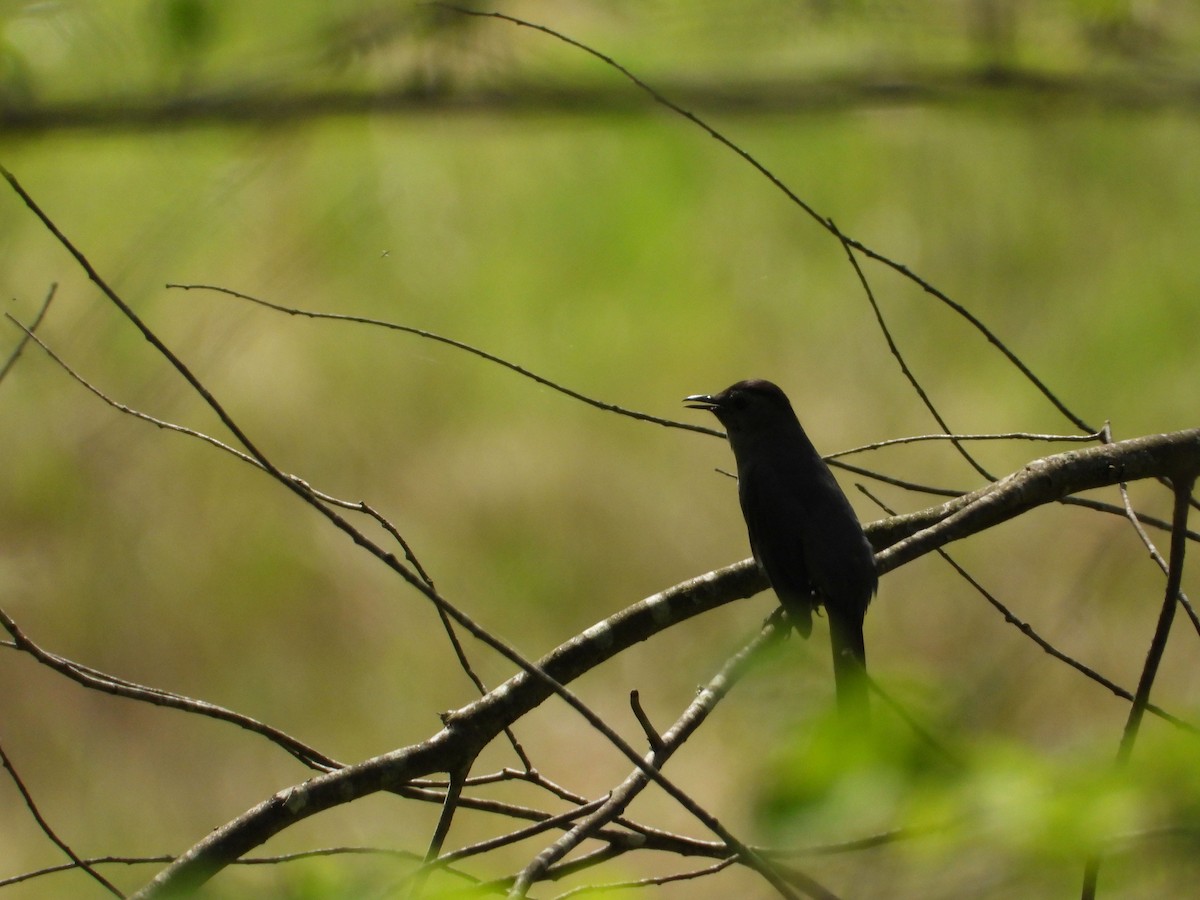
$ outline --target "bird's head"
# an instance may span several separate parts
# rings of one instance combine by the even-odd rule
[[[780,388],[769,381],[755,379],[738,382],[717,394],[699,394],[686,397],[684,401],[689,408],[706,410],[713,413],[731,434],[752,434],[758,432],[770,431],[794,422],[795,416],[788,398]]]

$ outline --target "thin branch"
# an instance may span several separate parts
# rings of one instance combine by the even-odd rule
[[[201,437],[209,440],[209,443],[214,444],[233,453],[236,456],[247,462],[251,462],[260,468],[268,470],[273,474],[277,474],[284,479],[292,479],[293,483],[294,484],[303,485],[305,492],[305,496],[312,497],[317,492],[313,492],[304,482],[299,481],[299,479],[294,479],[290,476],[285,475],[272,467],[270,468],[260,460],[254,460],[246,455],[235,449],[214,439],[204,436],[204,434],[190,430],[181,426],[177,426],[155,419],[150,416],[144,414],[111,400],[100,391],[73,372],[70,367],[69,367],[56,356],[53,355],[55,360],[60,362],[61,365],[65,367],[67,371],[72,373],[72,376],[76,378],[93,392],[105,400],[121,410],[137,416],[140,418],[154,422],[158,425],[165,427],[169,427],[172,430],[193,434],[194,437]],[[733,840],[734,844],[736,844],[736,839],[732,839],[732,835],[729,833],[721,834],[722,830],[725,830],[723,826],[711,816],[702,810],[690,797],[686,797],[686,794],[674,787],[660,775],[655,773],[650,775],[651,779],[657,782],[676,798],[682,804],[696,815],[702,817],[702,822],[704,817],[707,817],[709,821],[705,823],[718,830],[718,834],[727,840]],[[623,740],[618,737],[616,733],[609,730],[605,737],[610,737],[610,739],[616,738],[618,745],[618,749],[629,748],[625,755],[631,758],[636,764],[641,762],[636,756],[636,752],[626,744],[622,747]],[[520,744],[517,743],[515,737],[511,737],[512,742],[517,750],[519,755],[522,757],[522,761],[527,763],[528,768],[528,759],[520,748]],[[421,592],[424,593],[433,593],[432,583],[427,581],[427,577],[422,583],[427,590],[427,592]],[[449,608],[446,608],[439,604],[439,611],[444,613],[449,612]],[[49,349],[40,341],[37,342],[49,353]],[[563,695],[565,691],[560,684],[558,692]],[[585,714],[586,718],[590,714],[594,719],[594,714],[591,714],[589,709]],[[607,726],[602,726],[602,722],[600,722],[601,728],[602,731],[606,730]],[[581,704],[576,705],[577,702],[571,705],[577,708],[580,708]],[[511,731],[505,728],[505,732],[511,735]],[[595,725],[600,719],[596,719],[593,723]],[[544,677],[548,678],[545,673],[541,673]],[[228,710],[222,710],[222,712],[228,713]],[[470,672],[468,666],[468,674],[474,674]],[[480,688],[482,691],[482,686],[480,682]],[[237,714],[228,714],[232,716]],[[19,327],[21,323],[17,323]]]
[[[1129,516],[1129,510],[1117,505],[1082,497],[1065,497],[1060,502],[1064,505],[1076,506],[1119,516]],[[1161,531],[1170,532],[1172,526],[1168,521],[1133,510],[1133,514],[1138,522]],[[1200,541],[1200,532],[1189,529],[1185,533],[1189,540]]]
[[[659,769],[681,747],[745,673],[752,662],[765,648],[779,639],[785,630],[771,623],[752,641],[731,657],[666,733],[656,742],[659,746],[646,756],[646,762]],[[602,805],[554,843],[541,852],[519,875],[510,892],[510,897],[523,897],[533,883],[543,877],[554,864],[607,823],[621,814],[628,805],[646,786],[647,780],[641,771],[635,770],[613,791]],[[740,860],[760,873],[783,896],[790,896],[791,892],[765,860],[750,847],[734,847]],[[803,876],[799,879],[801,889],[813,897],[831,897],[830,893],[813,879]]]
[[[495,19],[542,33],[577,49],[597,59],[620,74],[657,103],[704,131],[707,135],[738,156],[766,179],[791,202],[840,241],[870,258],[887,266],[914,283],[962,317],[991,344],[1062,414],[1084,433],[1094,433],[1099,430],[1088,425],[1071,411],[978,317],[902,264],[894,261],[856,240],[838,232],[829,218],[821,214],[792,190],[777,176],[755,157],[700,117],[671,100],[610,57],[583,43],[551,28],[506,14],[458,7],[448,3],[438,3],[444,8],[469,16]]]
[[[935,433],[887,439],[836,452],[824,457],[827,462],[836,459],[851,455],[897,445],[931,441],[952,441],[956,442],[979,441],[1006,441],[1015,440],[1035,442],[1086,442],[1099,441],[1103,432],[1083,435],[1071,434],[1051,434],[1024,432],[1009,432],[1007,433],[963,434]]]
[[[521,829],[465,847],[443,853],[435,863],[450,862],[516,842],[552,829],[566,826],[593,811],[607,801],[608,795],[589,801],[582,799],[570,809],[557,814],[488,798],[473,797],[465,794],[458,800],[461,808],[527,821],[531,824]],[[591,837],[621,850],[652,850],[687,856],[702,856],[712,858],[726,858],[731,856],[731,850],[721,841],[703,840],[650,827],[621,816],[613,819],[611,825],[594,833]],[[444,792],[408,787],[394,790],[397,794],[408,798],[441,805],[445,797]]]
[[[43,867],[0,879],[0,889],[51,875],[74,871],[81,866],[77,863],[73,861]],[[170,862],[172,858],[169,854],[158,856],[134,857],[108,856],[82,858],[81,862],[93,867],[106,864],[143,865],[148,864],[161,864]]]
[[[24,333],[26,340],[31,340],[76,382],[105,403],[120,412],[165,430],[174,432],[200,440],[258,469],[266,471],[262,463],[248,453],[243,452],[208,434],[192,428],[155,417],[118,401],[107,394],[83,376],[34,333],[35,325],[27,326],[6,312],[5,317]],[[281,473],[308,494],[323,502],[345,509],[362,513],[376,521],[399,545],[416,573],[431,589],[435,588],[433,581],[416,556],[408,542],[393,523],[364,501],[350,501],[330,495],[314,488],[306,481],[294,475]]]
[[[1069,421],[1086,434],[1094,434],[1099,430],[1085,421],[1068,408],[1046,384],[987,326],[964,306],[950,297],[907,267],[868,247],[855,239],[847,237],[846,241],[855,249],[872,259],[886,266],[919,286],[928,294],[941,302],[965,320],[1007,359],[1026,379],[1040,393]]]
[[[78,663],[45,650],[32,640],[4,610],[0,608],[0,624],[13,638],[12,647],[28,654],[47,667],[85,687],[121,697],[188,712],[231,723],[266,738],[289,753],[306,766],[322,772],[328,772],[342,768],[343,764],[285,733],[248,716],[211,703],[125,680]]]
[[[1179,467],[1172,472],[1174,494],[1173,521],[1168,579],[1157,623],[1119,745],[1116,761],[1118,767],[1126,766],[1132,753],[1155,679],[1165,650],[1178,601],[1187,542],[1185,534],[1192,489],[1199,467],[1193,464],[1189,467]],[[1082,900],[1094,900],[1103,857],[1098,852],[1088,860],[1085,866],[1081,896]]]
[[[640,694],[638,690],[631,690],[630,695],[630,706],[635,717],[642,729],[651,750],[656,754],[661,754],[667,750],[661,737],[651,722],[640,701]]]
[[[510,370],[534,382],[594,408],[666,427],[695,432],[721,438],[725,437],[724,432],[704,426],[659,417],[598,400],[538,374],[522,366],[462,341],[422,329],[376,318],[354,315],[323,312],[285,306],[231,289],[213,285],[167,283],[169,289],[213,291],[244,300],[287,315],[375,326],[413,335],[453,347]]]
[[[1120,743],[1117,759],[1119,764],[1125,764],[1130,757],[1159,667],[1165,651],[1178,601],[1187,542],[1184,536],[1190,503],[1190,495],[1195,475],[1188,473],[1175,476],[1173,521],[1175,525],[1172,535],[1168,578],[1159,618]]]
[[[837,227],[832,219],[826,219],[825,225],[838,239],[865,293],[881,332],[887,344],[889,351],[896,360],[903,375],[927,410],[947,435],[953,435],[952,430],[912,371],[894,339],[868,281],[846,237]],[[967,451],[957,439],[950,437],[951,443],[967,463],[980,475],[989,481],[995,480],[993,476]]]
[[[514,803],[485,797],[478,797],[463,793],[459,796],[458,805],[465,809],[490,813],[508,818],[539,822],[552,818],[552,814],[544,810]],[[404,785],[396,788],[394,792],[399,796],[444,806],[448,791],[449,783],[423,778],[413,778]]]
[[[464,783],[468,775],[473,760],[468,760],[450,772],[450,780],[444,796],[439,817],[421,866],[411,879],[407,896],[414,898],[420,898],[427,879],[440,855],[458,807]]]
[[[1151,558],[1169,578],[1169,564],[1163,557],[1143,526],[1137,513],[1132,504],[1127,485],[1122,483],[1119,487],[1126,516],[1142,544],[1147,550]],[[1200,633],[1200,619],[1185,592],[1180,589],[1179,594],[1179,603],[1184,609],[1197,633]],[[1186,529],[1186,519],[1185,518],[1184,536],[1188,536],[1190,532]]]
[[[41,831],[81,869],[113,895],[122,899],[126,896],[100,874],[88,863],[77,855],[67,843],[59,837],[44,818],[32,796],[0,743],[0,764],[9,774]]]
[[[15,365],[32,336],[33,332],[39,327],[55,295],[57,288],[57,283],[52,283],[43,302],[26,334],[22,337],[8,357],[0,367],[0,383],[4,380],[8,373]]]
[[[464,783],[465,788],[500,783],[524,782],[544,790],[556,798],[570,803],[579,804],[585,802],[585,798],[574,793],[548,779],[535,769],[527,769],[519,770],[506,767],[495,772],[468,777]],[[449,786],[449,780],[420,779],[411,783],[417,787],[425,787],[445,790]]]
[[[700,855],[724,859],[730,850],[720,841],[706,841],[653,828],[619,815],[611,821],[629,833],[603,832],[603,840],[610,842],[621,841],[626,845],[686,855]],[[468,778],[464,786],[473,787],[502,782],[522,781],[541,789],[576,807],[565,815],[574,819],[579,809],[591,808],[595,803],[550,781],[539,773],[506,769],[498,772]],[[473,797],[464,793],[459,802],[462,807],[494,814],[540,822],[553,817],[548,812],[485,798]],[[415,779],[407,786],[396,790],[400,795],[428,802],[442,804],[449,784],[446,780]]]
[[[699,856],[721,859],[730,858],[730,850],[722,841],[704,840],[651,827],[623,816],[611,819],[611,824],[623,830],[605,828],[592,834],[592,838],[625,850],[653,850],[685,856]],[[464,794],[458,804],[463,808],[533,822],[527,834],[516,832],[483,843],[497,842],[498,846],[575,821],[582,815],[595,809],[608,800],[608,795],[589,801],[582,798],[572,801],[575,805],[564,813],[556,814],[487,798],[474,797]],[[404,797],[440,805],[444,800],[444,792],[410,786],[396,789],[395,793]],[[456,860],[475,851],[469,847],[444,853],[440,860]],[[412,784],[428,784],[426,780],[416,780]]]
[[[937,553],[948,565],[997,611],[1002,615],[1006,623],[1015,627],[1023,635],[1031,640],[1045,653],[1069,666],[1096,683],[1106,688],[1116,696],[1131,703],[1134,699],[1134,694],[1083,663],[1060,650],[1043,637],[1027,622],[1021,619],[942,548],[938,548]],[[1197,727],[1167,712],[1154,704],[1148,704],[1147,711],[1180,728],[1195,733],[1200,732]],[[884,510],[892,512],[887,506],[863,487],[859,486],[860,490]],[[876,691],[883,691],[876,686]]]
[[[1130,480],[1157,477],[1167,472],[1178,471],[1200,459],[1200,428],[1167,434],[1151,435],[1045,457],[981,489],[951,500],[939,507],[884,523],[890,532],[896,529],[910,532],[878,555],[876,561],[881,574],[948,543],[978,532],[1049,502],[1056,502],[1071,494]]]
[[[734,863],[734,859],[726,859],[696,870],[668,875],[614,883],[581,886],[557,895],[553,900],[564,900],[592,893],[601,893],[650,887],[658,887],[668,884],[692,880],[712,875],[724,870]]]
[[[459,638],[453,622],[447,612],[439,607],[437,611],[444,631],[450,642],[460,668],[464,672],[475,687],[480,696],[486,695],[487,687],[472,665]],[[506,726],[503,730],[506,739],[519,760],[527,771],[534,769],[533,764],[511,726]],[[430,588],[434,587],[430,581]]]
[[[410,326],[364,316],[331,313],[286,306],[228,288],[211,285],[169,283],[166,287],[184,290],[206,290],[228,295],[292,316],[352,322],[395,330],[436,341],[472,354],[515,372],[539,384],[578,400],[593,408],[668,427],[686,430],[724,439],[726,435],[723,431],[655,416],[598,400],[547,378],[521,365],[458,340]],[[945,496],[961,496],[965,491],[940,488],[910,482],[844,462],[839,457],[873,448],[861,447],[824,457],[833,466],[857,475],[917,492]],[[982,440],[993,438],[987,435],[932,435],[881,442],[880,446],[917,440],[934,439]],[[1011,435],[996,435],[995,440],[1004,437],[1069,441],[1090,440],[1092,436],[1061,436],[1015,433]]]
[[[831,466],[850,473],[912,492],[929,495],[956,498],[964,496],[969,492],[961,489],[949,488],[942,488],[910,481],[878,472],[848,463],[840,459],[832,458],[828,461]]]
[[[235,861],[234,865],[247,866],[276,865],[282,863],[333,856],[360,855],[385,856],[411,860],[416,858],[416,854],[393,848],[358,846],[337,846],[265,856],[244,857]],[[174,857],[168,854],[151,856],[118,856],[110,855],[84,858],[83,862],[90,866],[109,865],[159,865],[171,862]],[[0,879],[0,888],[51,875],[75,870],[80,867],[74,861],[45,867]],[[445,871],[473,881],[478,881],[458,870],[447,867]]]
[[[83,387],[114,409],[161,428],[201,440],[260,470],[265,469],[257,459],[207,434],[191,428],[154,417],[113,399],[79,373],[27,327],[7,313],[7,318],[25,333],[25,340],[32,339],[56,363]],[[378,523],[398,544],[417,575],[430,589],[436,591],[434,582],[420,562],[408,542],[392,522],[364,501],[349,501],[321,492],[296,476],[284,473],[286,477],[302,487],[307,493],[323,502],[345,509],[363,513]],[[460,666],[481,696],[487,692],[487,688],[475,671],[466,654],[448,613],[439,606],[438,614]],[[532,768],[532,764],[512,730],[506,729],[505,734],[518,757],[526,768]]]
[[[547,815],[534,823],[509,833],[478,842],[441,855],[434,861],[439,867],[453,861],[481,854],[505,846],[522,841],[555,828],[563,827],[592,811],[603,803],[603,799],[598,799],[555,815]]]

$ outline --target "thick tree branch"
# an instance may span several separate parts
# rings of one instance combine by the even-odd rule
[[[1046,503],[1059,501],[1075,493],[1147,478],[1167,477],[1195,466],[1200,458],[1200,428],[1166,434],[1151,435],[1080,450],[1072,450],[1033,461],[1020,470],[978,490],[953,499],[940,506],[888,520],[868,530],[868,535],[879,552],[876,560],[881,573],[892,570],[942,546],[980,532]]]
[[[194,887],[255,846],[302,818],[380,790],[393,790],[415,779],[460,765],[504,730],[555,692],[545,678],[524,670],[473,703],[445,716],[445,728],[426,741],[363,762],[282,791],[211,834],[157,876],[138,896],[155,897]],[[883,520],[867,527],[882,572],[887,572],[951,542],[981,532],[1039,506],[1058,501],[1076,492],[1151,477],[1171,477],[1200,468],[1200,428],[1175,433],[1148,436],[1042,458],[986,487],[923,512]],[[766,579],[750,559],[677,585],[646,599],[589,628],[538,661],[538,672],[564,685],[630,647],[683,620],[766,589]]]

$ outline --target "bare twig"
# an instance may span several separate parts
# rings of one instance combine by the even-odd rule
[[[715,429],[655,416],[595,399],[536,373],[518,364],[459,340],[447,337],[430,331],[385,320],[362,316],[332,313],[289,307],[221,286],[201,284],[183,284],[169,283],[165,287],[184,290],[203,290],[221,293],[259,305],[266,308],[293,316],[375,326],[410,334],[456,348],[508,369],[534,382],[594,408],[666,427],[690,431],[723,438],[725,433]]]
[[[890,268],[919,286],[928,294],[948,307],[966,321],[1006,358],[1037,391],[1044,397],[1069,421],[1086,434],[1094,434],[1099,430],[1075,414],[994,332],[964,306],[951,298],[931,283],[919,276],[906,266],[868,247],[855,239],[847,237],[846,241],[855,249],[872,259]]]
[[[164,430],[175,432],[200,440],[252,466],[265,471],[263,464],[251,455],[241,451],[210,435],[195,429],[155,417],[117,401],[83,376],[34,333],[35,324],[28,327],[6,312],[5,317],[25,333],[25,339],[34,341],[47,355],[75,381],[112,408]],[[316,499],[340,508],[363,513],[378,523],[399,545],[416,573],[431,589],[436,589],[432,580],[415,555],[410,545],[393,523],[364,501],[350,501],[333,496],[316,489],[298,476],[282,473],[289,480]]]
[[[1123,731],[1116,758],[1118,768],[1127,765],[1139,732],[1141,722],[1148,707],[1150,694],[1166,647],[1178,601],[1187,542],[1185,534],[1192,489],[1199,467],[1194,464],[1190,466],[1180,466],[1172,471],[1171,478],[1174,491],[1173,521],[1168,578],[1159,616],[1131,707]],[[1082,900],[1094,900],[1103,857],[1098,852],[1088,860],[1085,866],[1081,896]]]
[[[670,757],[694,732],[738,681],[761,651],[779,638],[785,631],[771,622],[759,635],[725,663],[717,674],[658,742],[659,746],[647,755],[647,762],[660,769]],[[606,823],[620,815],[636,795],[647,785],[643,771],[634,770],[608,797],[602,805],[554,843],[541,852],[518,876],[510,892],[509,897],[523,897],[531,885],[545,875],[551,867]],[[733,850],[742,863],[755,869],[783,896],[792,896],[790,889],[758,852],[747,846],[732,846]],[[830,893],[816,881],[806,876],[797,878],[801,889],[812,897],[831,897]]]
[[[835,458],[828,461],[830,465],[846,472],[916,493],[934,496],[938,496],[955,498],[964,496],[969,492],[965,490],[953,488],[945,488],[913,482],[908,480],[871,470]]]
[[[563,827],[592,811],[602,803],[604,799],[598,799],[555,815],[546,815],[532,824],[503,835],[481,841],[444,854],[435,861],[438,866],[454,861],[488,852],[498,848],[522,841],[555,828]],[[625,841],[631,847],[634,841]]]
[[[658,754],[666,749],[659,734],[651,722],[640,701],[640,692],[633,689],[630,693],[630,705],[635,717],[642,728],[651,750]]]
[[[559,696],[613,746],[703,824],[735,848],[744,846],[720,821],[648,763],[614,729],[564,685],[433,590],[424,580],[313,495],[306,486],[282,472],[262,453],[209,390],[99,274],[83,253],[75,247],[8,170],[0,165],[0,173],[42,223],[84,270],[88,277],[202,398],[250,455],[254,457],[270,475],[321,514],[359,546],[378,559],[478,639]],[[218,830],[157,876],[140,894],[150,896],[165,890],[176,890],[179,882],[195,888],[240,853],[230,856],[229,833]],[[264,838],[290,822],[290,817],[255,818]],[[479,748],[460,743],[460,757],[451,765],[458,765]],[[272,809],[270,803],[258,809]]]
[[[410,880],[408,896],[412,898],[419,898],[427,879],[435,866],[431,865],[437,861],[459,805],[464,783],[468,775],[473,760],[467,760],[460,766],[451,771],[449,783],[444,796],[439,817],[421,866]]]
[[[1011,441],[1050,442],[1089,442],[1099,440],[1102,433],[1080,435],[1072,434],[1053,434],[1022,432],[1008,432],[1008,433],[962,434],[939,433],[907,436],[882,440],[836,452],[824,457],[827,462],[851,455],[880,449],[891,446],[921,442],[938,441],[966,442],[971,441]]]
[[[285,733],[248,716],[208,702],[133,682],[105,673],[47,651],[34,642],[4,610],[0,608],[0,624],[13,638],[12,647],[30,655],[47,667],[85,687],[125,698],[176,709],[228,722],[266,738],[288,752],[305,765],[318,771],[327,772],[342,768],[343,764]]]
[[[1135,695],[1080,661],[1060,650],[1038,633],[1031,625],[1014,614],[1012,610],[988,590],[947,552],[942,547],[936,550],[942,559],[981,596],[1004,617],[1005,622],[1015,627],[1047,654],[1071,667],[1089,679],[1106,688],[1116,696],[1128,701],[1133,701]],[[1147,711],[1182,729],[1194,732],[1199,731],[1195,726],[1153,704],[1148,704]],[[884,510],[892,512],[887,506],[863,487],[859,486],[860,490]],[[875,689],[881,691],[876,684]]]
[[[1126,516],[1142,544],[1147,550],[1151,558],[1169,578],[1169,564],[1162,556],[1157,547],[1146,531],[1138,514],[1132,504],[1127,485],[1122,483],[1119,487]],[[1200,634],[1200,619],[1187,595],[1180,589],[1179,594],[1179,603],[1184,609],[1196,631]],[[1189,535],[1185,519],[1183,532],[1185,537]]]
[[[1195,477],[1194,471],[1182,471],[1174,477],[1174,518],[1175,528],[1172,534],[1168,579],[1160,614],[1122,737],[1118,753],[1118,761],[1121,765],[1127,762],[1132,750],[1166,646],[1178,601],[1187,542],[1184,536],[1190,502],[1190,496]]]
[[[558,814],[488,798],[473,797],[464,793],[458,802],[462,808],[533,822],[528,828],[482,842],[478,851],[476,845],[444,853],[439,861],[455,860],[485,850],[511,843],[531,835],[568,824],[597,808],[608,800],[608,795],[589,801],[581,797],[571,800],[573,808]],[[651,827],[623,816],[616,816],[610,824],[619,828],[604,828],[592,834],[593,838],[624,850],[652,850],[688,856],[701,856],[719,859],[730,858],[731,851],[722,841],[704,840]],[[440,805],[444,800],[445,792],[410,786],[396,789],[398,795]],[[773,853],[786,855],[794,851],[768,851],[755,847],[756,851],[769,855]],[[414,781],[413,785],[430,783],[422,779]]]
[[[416,859],[416,854],[408,851],[382,847],[354,846],[336,846],[265,856],[247,856],[236,860],[234,864],[240,866],[263,866],[324,857],[354,855],[382,856],[410,860]],[[174,856],[163,854],[151,856],[122,856],[110,855],[85,858],[81,861],[91,866],[108,865],[123,865],[127,866],[170,863]],[[74,861],[41,868],[6,878],[0,878],[0,888],[80,868]],[[471,881],[478,881],[458,870],[448,866],[443,871]]]
[[[163,429],[175,432],[201,440],[260,470],[265,469],[257,459],[203,432],[151,416],[112,398],[80,374],[50,347],[33,333],[32,329],[6,314],[7,318],[25,333],[25,338],[34,340],[47,355],[83,387],[109,405],[119,411]],[[335,497],[314,488],[303,479],[284,473],[286,477],[302,487],[309,494],[322,502],[345,509],[363,513],[375,521],[397,542],[417,576],[432,590],[436,591],[436,586],[405,538],[394,524],[365,501],[350,501]],[[439,606],[438,614],[460,666],[482,696],[487,688],[475,671],[461,643],[448,613]],[[533,767],[520,743],[511,729],[506,729],[505,734],[522,764],[529,768]]]
[[[1082,497],[1067,497],[1060,500],[1062,504],[1095,510],[1118,516],[1126,516],[1130,515],[1130,510],[1113,504]],[[1133,509],[1133,515],[1139,523],[1166,532],[1171,532],[1171,523],[1165,520],[1145,514]],[[1200,533],[1189,528],[1185,533],[1188,539],[1194,541],[1200,541]]]
[[[472,354],[517,373],[596,409],[667,427],[691,431],[724,439],[726,435],[720,430],[658,417],[595,399],[574,389],[553,381],[521,365],[458,340],[421,329],[389,321],[362,316],[330,313],[286,306],[228,288],[214,285],[171,283],[166,287],[184,290],[207,290],[235,297],[287,315],[358,323],[391,329],[436,341]],[[965,491],[939,488],[909,482],[845,462],[838,457],[872,448],[863,447],[829,455],[826,459],[834,466],[857,475],[923,493],[945,496],[961,496]],[[993,436],[933,435],[896,439],[896,443],[929,439],[984,440]],[[1011,437],[1023,437],[1027,439],[1090,440],[1092,436],[1039,436],[1016,433]]]
[[[612,58],[580,41],[546,26],[506,14],[458,7],[448,3],[438,3],[442,7],[469,16],[494,19],[542,33],[590,55],[620,74],[657,103],[696,126],[751,166],[790,201],[842,243],[883,264],[914,283],[960,316],[1000,352],[1062,414],[1084,433],[1095,433],[1097,429],[1088,425],[1071,411],[1033,372],[1023,361],[1000,340],[979,318],[904,265],[839,232],[828,217],[824,216],[786,185],[781,179],[750,153],[700,117],[671,100]]]
[[[941,506],[907,518],[916,529],[877,555],[877,563],[882,573],[946,544],[1022,514],[1037,505],[1058,501],[1071,494],[1128,480],[1157,477],[1165,472],[1176,471],[1200,458],[1200,428],[1175,433],[1147,436],[1041,458],[983,488],[951,500]],[[937,524],[923,525],[931,520]]]
[[[903,375],[913,389],[924,406],[947,435],[954,434],[951,429],[911,369],[895,341],[888,326],[870,285],[861,267],[847,238],[830,218],[825,221],[826,227],[838,238],[858,280],[864,291],[890,352],[897,362]],[[960,441],[951,437],[951,443],[967,463],[979,474],[991,482],[994,478],[962,445]]]
[[[0,879],[0,889],[55,874],[73,871],[81,866],[72,861],[43,867]],[[167,854],[158,856],[133,857],[121,856],[105,856],[81,858],[81,862],[92,867],[109,864],[139,865],[168,863],[173,858]]]
[[[557,895],[553,900],[567,900],[592,893],[603,893],[649,887],[655,887],[709,876],[724,870],[733,864],[734,860],[726,859],[698,869],[666,876],[661,876],[630,881],[581,886]]]
[[[87,862],[78,856],[66,842],[59,837],[42,815],[35,801],[0,743],[0,764],[7,771],[22,797],[26,805],[42,832],[71,859],[73,863],[116,897],[123,898],[126,896],[100,874]]]
[[[53,283],[48,290],[47,294],[34,319],[27,333],[21,339],[5,361],[0,366],[0,382],[2,382],[19,359],[32,334],[40,325],[55,295],[57,288],[57,284]]]

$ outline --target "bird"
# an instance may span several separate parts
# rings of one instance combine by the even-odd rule
[[[863,625],[867,608],[877,590],[878,580],[872,548],[850,503],[802,427],[785,393],[776,384],[759,378],[738,382],[716,394],[693,394],[683,400],[689,408],[711,411],[725,428],[736,462],[739,499],[754,559],[766,575],[793,627],[806,639],[811,633],[813,612],[823,606],[829,622],[838,710],[848,716],[865,715],[869,703]]]

